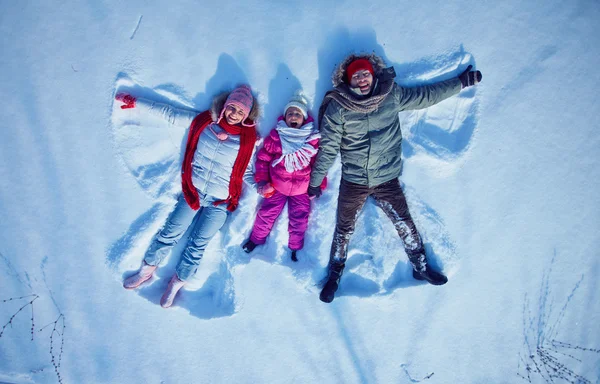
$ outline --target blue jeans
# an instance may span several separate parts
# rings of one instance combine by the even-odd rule
[[[173,212],[169,216],[163,228],[157,233],[144,258],[145,262],[149,265],[159,265],[171,251],[186,231],[196,216],[197,217],[186,247],[176,268],[177,275],[180,280],[185,281],[196,272],[200,261],[209,242],[225,223],[229,213],[226,208],[227,204],[215,206],[211,203],[216,199],[201,195],[201,207],[197,212],[190,208],[181,194]]]

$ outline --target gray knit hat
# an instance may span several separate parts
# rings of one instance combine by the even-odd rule
[[[292,107],[298,108],[302,112],[304,119],[308,119],[308,99],[303,95],[302,90],[297,90],[290,100],[286,105],[284,109],[284,116],[289,108]]]

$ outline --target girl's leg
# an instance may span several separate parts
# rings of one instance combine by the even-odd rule
[[[194,227],[180,261],[176,269],[177,276],[180,280],[185,281],[196,272],[200,261],[209,242],[225,223],[228,216],[227,204],[222,204],[218,206],[211,205],[203,208]]]
[[[263,199],[259,208],[252,232],[250,238],[250,240],[256,244],[264,244],[273,227],[274,223],[281,213],[287,201],[288,196],[284,195],[277,191],[271,196],[273,197]]]
[[[157,266],[170,252],[174,245],[176,245],[191,223],[194,217],[198,212],[190,208],[181,194],[174,210],[169,216],[164,226],[155,236],[153,241],[145,255],[144,260],[148,265]]]
[[[307,229],[309,216],[311,208],[310,201],[307,193],[295,196],[290,196],[288,202],[288,210],[289,224],[288,228],[289,234],[289,240],[288,245],[291,250],[298,250],[303,249],[305,233]]]

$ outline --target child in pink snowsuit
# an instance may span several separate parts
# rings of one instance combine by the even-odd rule
[[[307,193],[310,179],[311,166],[317,153],[320,135],[314,124],[314,120],[308,113],[308,100],[298,91],[285,107],[283,116],[279,117],[277,125],[264,140],[264,145],[258,152],[255,167],[255,180],[258,184],[258,192],[263,198],[249,240],[244,243],[243,247],[246,252],[251,252],[257,245],[264,244],[276,221],[287,202],[288,206],[289,228],[289,239],[288,246],[292,252],[291,256],[293,261],[297,261],[296,252],[303,248],[305,234],[311,207],[311,201]],[[326,180],[323,181],[322,188],[326,186]]]

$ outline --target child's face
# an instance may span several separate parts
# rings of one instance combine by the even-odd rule
[[[360,88],[361,94],[368,94],[371,89],[371,86],[373,81],[373,77],[368,70],[359,70],[352,75],[351,79],[350,84],[352,88]]]
[[[302,113],[299,108],[293,107],[289,107],[291,108],[288,108],[285,114],[285,121],[288,127],[297,128],[301,127],[304,122],[304,118]]]
[[[242,122],[244,118],[244,114],[243,110],[234,105],[230,104],[225,108],[225,110],[224,115],[226,120],[229,125],[234,125],[238,124]]]

